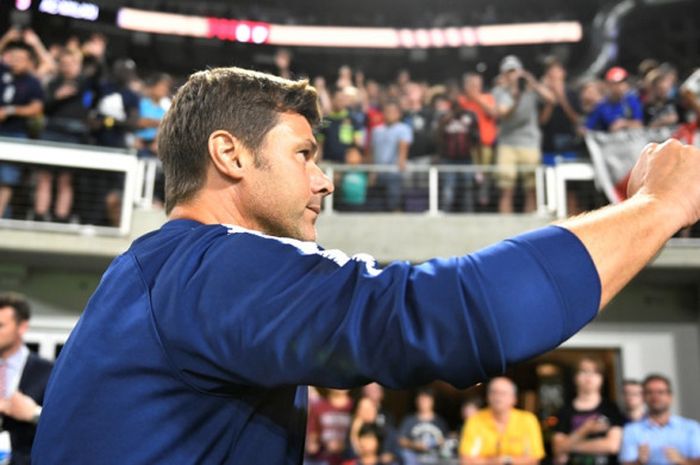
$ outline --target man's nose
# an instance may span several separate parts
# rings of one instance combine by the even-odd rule
[[[319,166],[313,163],[310,176],[311,182],[311,189],[314,194],[320,194],[324,196],[331,195],[334,191],[334,185],[332,180],[323,172]]]

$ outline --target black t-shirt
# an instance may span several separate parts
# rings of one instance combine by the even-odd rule
[[[36,101],[43,101],[44,97],[44,93],[39,80],[30,74],[14,75],[9,68],[0,62],[0,107],[5,106],[24,106]],[[27,131],[27,122],[28,118],[15,115],[12,115],[0,123],[0,131],[21,133]]]
[[[437,125],[432,110],[428,108],[424,108],[418,111],[409,111],[404,114],[403,121],[410,126],[413,131],[414,137],[413,143],[410,145],[408,158],[412,159],[434,154],[436,149],[435,144],[435,133]]]
[[[556,104],[552,110],[551,118],[546,123],[541,126],[542,136],[542,151],[555,153],[568,152],[583,152],[583,139],[576,133],[576,128],[564,111],[560,104]],[[580,113],[580,106],[579,99],[576,93],[567,89],[567,99],[574,110]]]
[[[45,114],[47,118],[47,128],[63,132],[77,133],[81,135],[87,133],[87,119],[89,110],[92,105],[92,101],[94,92],[88,86],[88,82],[81,77],[74,80],[68,80],[61,77],[56,77],[47,84],[46,97]],[[59,89],[65,85],[72,85],[76,90],[75,94],[62,98],[58,98],[56,94]]]
[[[577,410],[571,404],[564,407],[558,412],[557,417],[558,422],[554,429],[558,432],[566,434],[570,434],[577,429],[590,418],[599,417],[605,417],[609,423],[611,427],[617,426],[622,427],[625,422],[624,417],[616,404],[603,400],[596,408],[589,410]],[[616,455],[593,455],[570,453],[568,465],[614,465],[618,463]],[[586,439],[594,439],[604,437],[608,433],[595,433],[587,436]]]
[[[437,455],[440,446],[444,441],[448,433],[448,429],[447,425],[443,419],[437,415],[433,416],[432,420],[421,420],[415,415],[411,415],[403,420],[399,430],[399,437],[406,438],[412,441],[416,441],[420,442],[427,447],[428,451],[418,455]]]
[[[649,125],[656,121],[657,119],[669,114],[677,114],[677,124],[684,124],[694,122],[696,118],[696,116],[692,110],[686,107],[680,99],[676,98],[669,98],[660,102],[644,102],[643,112],[644,124]]]

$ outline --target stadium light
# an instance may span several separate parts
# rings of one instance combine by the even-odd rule
[[[38,10],[42,13],[89,21],[96,21],[99,16],[100,9],[98,5],[88,2],[82,2],[71,0],[42,0],[39,5]]]
[[[455,28],[407,29],[364,27],[306,26],[298,25],[282,25],[260,22],[231,19],[172,14],[126,8],[121,8],[117,15],[117,24],[120,28],[143,32],[181,35],[204,38],[211,38],[248,43],[293,46],[394,49],[401,48],[449,48],[477,46],[516,45],[562,42],[578,42],[583,38],[582,25],[578,22],[530,23]]]

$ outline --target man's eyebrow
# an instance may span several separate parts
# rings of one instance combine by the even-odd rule
[[[301,141],[300,141],[298,145],[298,147],[307,149],[311,151],[312,153],[317,154],[319,148],[318,144],[315,140],[311,139],[305,139]]]
[[[318,148],[318,144],[315,140],[311,139],[307,139],[307,141],[306,142],[311,146],[311,150],[315,152],[317,152],[319,147]]]

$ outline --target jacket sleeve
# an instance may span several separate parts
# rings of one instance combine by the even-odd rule
[[[213,245],[200,257],[183,256],[169,266],[178,271],[176,280],[163,279],[152,291],[154,323],[174,366],[193,384],[206,391],[226,389],[229,385],[272,386],[303,384],[347,388],[375,381],[392,388],[423,384],[439,378],[461,388],[503,372],[507,365],[552,349],[568,338],[596,315],[600,299],[600,282],[594,266],[583,244],[570,231],[552,226],[516,237],[470,255],[446,259],[435,259],[416,266],[396,261],[380,271],[371,260],[318,249],[316,245],[246,233],[233,233]]]

